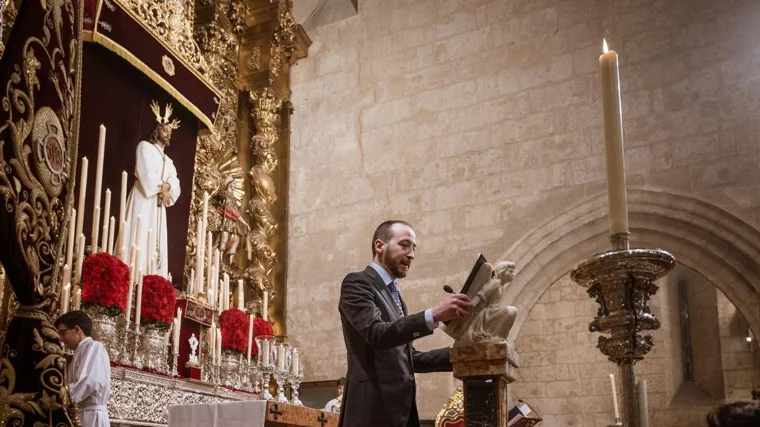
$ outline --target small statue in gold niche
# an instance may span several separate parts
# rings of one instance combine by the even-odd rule
[[[245,220],[241,212],[241,199],[238,195],[237,182],[231,175],[225,178],[222,187],[211,197],[210,202],[214,209],[213,222],[212,228],[221,233],[219,244],[219,249],[223,256],[228,256],[228,261],[230,265],[234,264],[234,258],[240,242],[240,236],[244,236],[251,230],[250,226]]]

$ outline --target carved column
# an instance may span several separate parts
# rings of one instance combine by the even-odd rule
[[[290,66],[306,55],[306,51],[311,42],[300,25],[295,24],[292,14],[292,0],[252,0],[247,3],[251,11],[248,21],[256,24],[244,31],[242,42],[241,64],[245,64],[240,75],[243,86],[249,91],[250,113],[254,125],[248,169],[250,196],[246,211],[253,222],[249,240],[253,256],[246,273],[251,292],[260,297],[265,289],[271,298],[269,319],[273,322],[276,334],[285,335],[285,295],[287,248],[286,222],[287,218],[287,167],[277,167],[288,162],[289,156],[289,117],[292,112],[290,101]],[[249,308],[256,309],[250,305],[256,304],[249,300]]]

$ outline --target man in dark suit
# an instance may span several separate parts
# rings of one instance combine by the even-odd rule
[[[339,306],[348,361],[347,383],[341,410],[339,427],[419,427],[419,419],[415,402],[416,388],[414,373],[435,372],[450,372],[452,368],[449,358],[449,347],[426,352],[418,352],[411,344],[415,339],[432,334],[439,322],[468,316],[474,307],[463,293],[451,295],[435,308],[409,315],[400,293],[396,279],[405,277],[415,256],[416,236],[411,226],[403,221],[393,220],[384,222],[376,229],[372,241],[373,262],[363,271],[348,274],[342,282]]]

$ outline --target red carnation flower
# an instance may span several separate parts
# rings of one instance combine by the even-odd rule
[[[176,301],[176,292],[171,282],[161,276],[155,275],[148,275],[143,277],[143,283],[141,307],[141,324],[145,324],[154,325],[161,329],[168,329],[173,320]]]
[[[243,353],[247,352],[248,340],[248,334],[249,318],[242,310],[235,308],[231,308],[222,312],[219,317],[219,322],[221,330],[222,340],[222,349]]]
[[[126,308],[127,295],[129,287],[129,270],[126,264],[116,257],[105,252],[91,255],[84,260],[82,268],[82,301],[85,306],[97,306],[106,309],[109,315],[115,316],[124,312]]]

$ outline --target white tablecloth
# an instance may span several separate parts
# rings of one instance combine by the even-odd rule
[[[266,401],[237,401],[207,404],[169,405],[168,427],[265,427]]]

